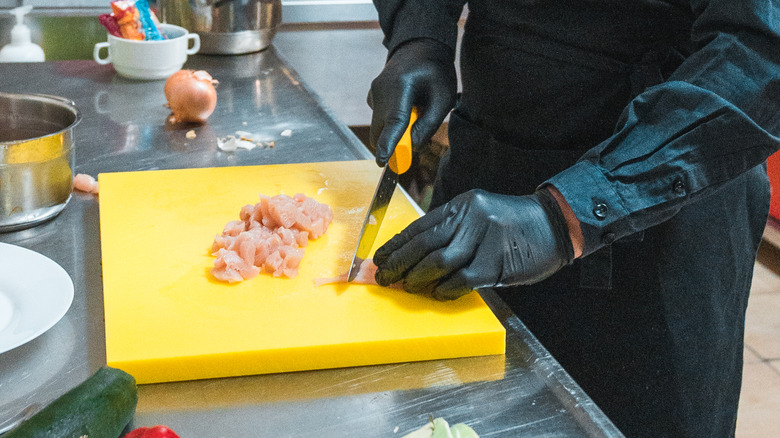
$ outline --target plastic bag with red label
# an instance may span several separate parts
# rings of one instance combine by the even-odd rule
[[[116,20],[120,30],[121,36],[126,39],[137,40],[144,40],[145,37],[140,19],[140,14],[135,5],[135,1],[119,0],[111,1],[112,14]]]
[[[112,14],[103,14],[99,16],[99,21],[107,30],[112,35],[122,38],[134,40],[163,40],[165,38],[157,27],[158,21],[149,6],[148,0],[113,0],[111,3]]]

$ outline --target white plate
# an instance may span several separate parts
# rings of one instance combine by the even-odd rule
[[[0,243],[0,354],[29,342],[48,330],[62,318],[72,304],[74,288],[72,280],[65,270],[54,261],[36,252],[13,245]]]

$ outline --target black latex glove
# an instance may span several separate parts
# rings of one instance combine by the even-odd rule
[[[442,300],[455,299],[479,287],[531,284],[545,279],[573,260],[573,250],[565,219],[555,198],[545,189],[528,196],[507,196],[476,190],[465,193],[418,219],[376,251],[374,261],[377,265],[376,281],[384,286],[403,280],[404,290],[413,293],[431,293],[434,298]]]
[[[457,79],[454,63],[454,53],[448,46],[433,39],[423,38],[409,41],[398,47],[389,59],[380,75],[372,82],[368,97],[368,104],[373,110],[372,121],[370,129],[370,143],[376,150],[376,161],[381,167],[386,164],[407,127],[412,107],[418,107],[418,118],[411,131],[413,147],[424,144],[431,138],[454,105],[457,89]]]

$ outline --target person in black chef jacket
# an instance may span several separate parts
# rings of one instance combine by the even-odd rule
[[[421,113],[411,132],[414,146],[424,145],[449,113],[450,151],[441,161],[434,191],[433,209],[380,248],[375,257],[379,284],[402,281],[407,292],[432,294],[437,299],[455,299],[474,288],[493,287],[608,416],[628,437],[733,437],[741,382],[744,322],[755,257],[768,213],[770,190],[764,161],[780,147],[780,4],[771,0],[564,0],[530,1],[480,0],[469,2],[460,54],[462,93],[457,95],[457,78],[454,64],[458,26],[465,0],[374,0],[388,51],[387,64],[372,84],[369,99],[373,114],[370,136],[379,166],[386,163],[407,124],[412,106]]]

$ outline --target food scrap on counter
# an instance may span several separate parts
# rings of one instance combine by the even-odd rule
[[[99,192],[99,185],[96,179],[90,175],[86,174],[76,174],[73,179],[73,185],[74,189],[78,190],[83,192],[90,193],[97,195]]]
[[[99,22],[105,27],[109,34],[119,38],[135,40],[163,40],[165,38],[158,28],[159,21],[154,13],[149,6],[148,0],[115,0],[110,2],[112,13],[98,15]]]
[[[197,136],[194,130],[190,130],[186,132],[185,137],[188,139],[193,139]]]
[[[254,205],[245,205],[239,213],[239,219],[226,224],[221,235],[216,236],[210,252],[217,257],[211,271],[215,278],[232,283],[255,277],[262,271],[277,277],[284,276],[292,279],[297,275],[299,266],[304,254],[302,247],[307,246],[309,240],[316,240],[325,233],[333,218],[333,213],[329,206],[299,193],[292,197],[282,194],[271,197],[260,195],[260,202]]]
[[[256,148],[275,148],[275,141],[266,141],[257,134],[253,134],[245,131],[236,131],[235,135],[228,135],[226,138],[217,138],[217,146],[221,151],[231,152],[235,151],[239,148],[249,150]]]

